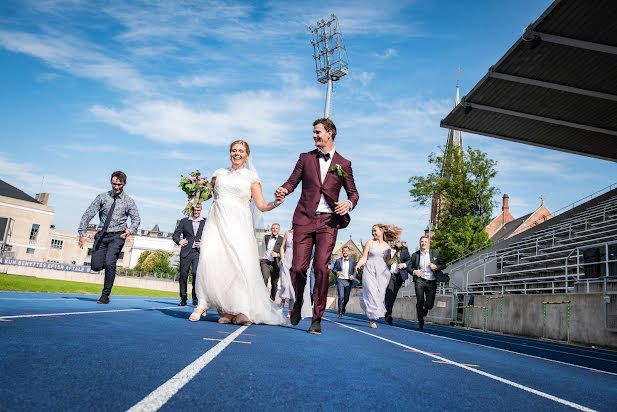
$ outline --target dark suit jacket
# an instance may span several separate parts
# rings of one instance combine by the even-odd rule
[[[354,276],[354,280],[352,281],[351,281],[353,286],[357,285],[359,282],[356,277],[357,277],[354,273],[357,262],[352,258],[349,258],[349,271],[348,275],[350,276]],[[343,262],[343,258],[341,257],[335,261],[332,270],[336,276],[339,271],[342,271]],[[336,284],[338,281],[338,275],[335,282]]]
[[[186,245],[181,248],[180,255],[181,258],[187,257],[193,247],[193,242],[200,241],[201,239],[203,228],[205,224],[206,219],[205,218],[201,220],[198,229],[197,234],[194,234],[192,221],[188,217],[184,217],[186,218],[181,219],[172,236],[173,241],[178,245],[180,241],[180,235],[182,235],[182,238],[188,241],[187,245]]]
[[[401,250],[399,259],[399,263],[405,263],[407,267],[410,265],[411,257],[408,249],[406,248],[405,248]],[[402,279],[402,281],[404,281],[408,279],[408,273],[406,269],[401,269],[400,268],[399,273]]]
[[[282,245],[283,240],[283,236],[278,235],[273,249],[272,251],[279,254],[279,256],[274,258],[275,262],[277,266],[280,266],[280,253]],[[271,235],[267,235],[264,237],[266,248],[271,238]]]
[[[438,251],[433,249],[429,248],[429,252],[430,262],[438,267],[433,271],[436,277],[442,275],[442,270],[446,268],[446,264],[444,260],[440,256]],[[413,276],[413,271],[419,269],[420,259],[420,251],[415,251],[411,256],[410,262],[406,267],[407,272]],[[416,277],[414,277],[415,282]]]
[[[312,223],[322,194],[330,207],[334,212],[335,202],[339,201],[340,188],[344,187],[348,198],[352,204],[352,210],[357,204],[359,197],[354,180],[350,161],[344,158],[336,150],[332,159],[330,167],[322,184],[318,153],[316,149],[310,152],[302,153],[289,179],[282,185],[289,193],[293,192],[300,182],[302,182],[302,192],[293,216],[293,225],[308,225]],[[346,214],[338,218],[337,228],[344,228],[349,224],[350,216]],[[340,165],[341,169],[347,173],[346,177],[338,176],[336,172],[331,170],[336,164]]]

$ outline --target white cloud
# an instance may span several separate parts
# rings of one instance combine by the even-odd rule
[[[303,112],[311,100],[320,96],[315,88],[273,91],[247,91],[220,97],[214,106],[219,110],[194,107],[183,101],[177,100],[154,100],[131,103],[120,109],[97,105],[90,109],[93,116],[99,121],[114,125],[132,134],[146,137],[153,140],[174,144],[189,142],[214,145],[224,145],[238,138],[243,138],[258,146],[279,142],[293,130],[286,120]]]
[[[14,52],[23,53],[40,59],[55,68],[82,77],[102,81],[117,89],[135,92],[147,92],[151,87],[131,65],[109,57],[97,50],[96,46],[87,42],[74,38],[67,34],[35,34],[18,31],[11,31],[1,30],[0,35],[0,45],[6,49]]]

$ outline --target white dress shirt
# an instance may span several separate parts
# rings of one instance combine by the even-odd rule
[[[341,274],[340,279],[342,279],[349,280],[350,276],[349,275],[349,259],[345,260],[345,258],[343,258],[341,272],[342,272],[342,276]]]
[[[334,147],[330,152],[323,154],[330,154],[330,158],[326,161],[323,157],[319,157],[319,161],[321,177],[321,181],[323,185],[323,183],[327,174],[330,169],[330,166],[332,162],[333,157],[335,153]],[[325,199],[325,198],[322,192],[319,204],[315,212],[326,213],[333,213],[333,211],[328,204]],[[320,152],[322,151],[318,149]]]
[[[271,236],[267,244],[265,255],[264,254],[263,259],[266,259],[271,262],[275,260],[274,259],[271,255],[273,251],[278,236],[276,237]]]
[[[323,154],[330,154],[330,158],[326,161],[323,157],[319,157],[319,161],[321,178],[321,182],[323,183],[327,174],[330,170],[333,157],[335,153],[335,147],[329,152]],[[327,203],[323,193],[322,193],[316,212],[325,213],[334,213],[334,212]],[[349,200],[346,200],[350,205],[350,211],[353,207],[353,203]],[[318,150],[320,153],[321,151],[319,148]]]
[[[422,272],[421,277],[427,280],[435,280],[435,277],[433,271],[430,267],[430,250],[427,250],[425,254],[420,250],[420,259],[419,268]]]
[[[200,222],[204,219],[201,215],[198,219],[194,219],[193,217],[189,217],[189,219],[192,223],[193,231],[196,239],[197,237],[197,233],[199,228]],[[192,248],[196,248],[196,243],[198,241],[193,242]]]

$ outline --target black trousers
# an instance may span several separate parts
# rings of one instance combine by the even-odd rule
[[[197,301],[196,290],[195,292],[196,282],[196,275],[199,258],[200,253],[198,249],[192,248],[187,256],[180,258],[180,274],[179,278],[180,292],[180,296],[182,301],[187,301],[187,287],[189,270],[192,266],[191,272],[193,276],[192,289],[192,299]]]
[[[105,275],[104,286],[102,291],[102,295],[109,296],[112,289],[116,274],[116,266],[119,255],[126,240],[120,237],[125,232],[107,232],[101,235],[99,231],[95,236],[95,246],[92,253],[91,264],[92,271],[99,271],[105,269]]]
[[[435,299],[437,286],[437,282],[418,277],[416,277],[414,281],[417,300],[417,304],[416,305],[418,320],[423,319],[424,315],[424,309],[429,310],[433,308]]]
[[[260,265],[262,274],[266,288],[268,284],[268,279],[270,279],[271,285],[271,289],[270,296],[272,301],[275,300],[278,288],[278,283],[280,275],[280,269],[276,262],[277,261],[269,261],[265,259],[260,259]]]
[[[391,275],[390,281],[387,287],[385,297],[385,302],[386,312],[385,317],[386,319],[392,315],[394,302],[395,302],[398,292],[404,282],[399,272]]]

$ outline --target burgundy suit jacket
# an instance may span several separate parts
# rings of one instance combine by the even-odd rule
[[[293,216],[293,225],[308,225],[313,221],[322,193],[331,209],[335,210],[335,202],[339,201],[340,189],[344,187],[348,198],[352,203],[352,209],[356,207],[359,197],[353,177],[351,162],[343,157],[336,150],[332,159],[331,164],[323,183],[321,181],[321,175],[317,148],[309,152],[300,154],[299,159],[289,179],[282,185],[289,193],[293,192],[300,182],[302,182],[302,192]],[[350,215],[338,216],[337,228],[344,228],[349,224]],[[337,164],[347,173],[347,177],[342,177],[330,169]]]

